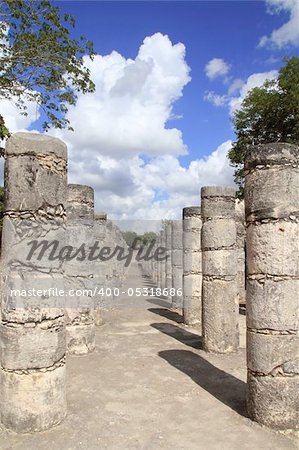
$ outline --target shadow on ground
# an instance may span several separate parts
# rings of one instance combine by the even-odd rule
[[[167,309],[171,307],[171,305],[169,301],[161,299],[161,298],[152,297],[150,298],[146,298],[146,300],[147,302],[157,306],[159,306],[163,308],[167,308]]]
[[[154,323],[150,325],[159,331],[172,337],[185,345],[189,346],[196,349],[202,349],[202,337],[197,334],[191,333],[191,332],[170,323]]]
[[[248,417],[246,410],[245,398],[246,392],[246,384],[237,378],[219,369],[206,360],[202,357],[188,350],[165,350],[158,353],[160,357],[166,361],[172,366],[189,376],[193,381],[220,401],[242,416]]]
[[[170,309],[160,308],[149,308],[148,311],[166,318],[173,321],[177,323],[183,323],[183,318],[181,315],[174,311],[168,310]]]

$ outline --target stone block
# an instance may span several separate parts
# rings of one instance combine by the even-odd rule
[[[298,394],[299,386],[299,377],[290,377],[254,376],[249,373],[247,380],[247,407],[249,415],[252,419],[264,425],[277,429],[294,429],[298,428],[299,410]]]
[[[27,433],[46,430],[58,424],[65,418],[66,414],[65,379],[65,365],[63,364],[54,370],[44,371],[33,371],[28,373],[10,372],[2,370],[0,379],[1,407],[0,415],[3,425],[8,428],[21,433]]]
[[[247,265],[249,275],[254,274],[265,274],[283,276],[299,276],[298,252],[299,232],[298,223],[282,221],[284,222],[274,222],[258,224],[249,224],[247,231]]]

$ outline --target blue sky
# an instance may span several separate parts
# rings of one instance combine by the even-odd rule
[[[51,134],[66,141],[69,151],[69,182],[90,185],[95,189],[96,210],[107,212],[112,219],[178,219],[184,206],[199,205],[199,192],[202,185],[233,185],[233,170],[229,165],[227,157],[234,135],[231,119],[233,112],[237,110],[250,89],[276,77],[284,55],[299,55],[299,0],[233,1],[133,1],[53,1],[64,12],[70,12],[76,19],[75,38],[83,34],[93,41],[97,55],[93,61],[85,59],[97,88],[94,94],[80,95],[76,106],[69,109],[68,117],[75,129],[74,133],[63,130],[49,130]],[[11,103],[0,101],[0,109],[12,131],[25,130],[39,130],[41,113],[36,105],[28,104],[28,118],[21,117]]]
[[[192,81],[185,87],[183,97],[176,102],[173,113],[183,117],[178,120],[171,120],[169,125],[179,127],[183,133],[184,141],[188,146],[190,154],[185,157],[181,157],[181,161],[186,164],[193,158],[207,154],[218,146],[221,142],[234,137],[231,121],[225,109],[217,108],[202,99],[205,91],[213,90],[223,94],[226,86],[221,78],[211,81],[205,76],[204,67],[211,58],[216,57],[222,58],[232,65],[232,75],[236,78],[246,79],[252,72],[263,72],[278,68],[281,64],[281,58],[289,49],[256,48],[261,36],[270,34],[272,30],[282,25],[287,19],[288,13],[283,11],[278,15],[267,14],[265,2],[261,1],[131,1],[62,1],[58,2],[61,9],[72,13],[76,18],[76,34],[84,34],[94,42],[96,51],[104,55],[116,50],[126,57],[135,58],[143,39],[157,32],[167,34],[173,43],[182,42],[186,47],[186,60],[191,70]]]

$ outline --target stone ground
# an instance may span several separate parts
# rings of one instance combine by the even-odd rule
[[[282,435],[252,422],[245,415],[245,385],[246,373],[245,350],[245,316],[240,314],[241,336],[241,347],[238,354],[228,356],[207,354],[201,350],[201,342],[195,329],[183,326],[179,313],[168,309],[170,305],[166,300],[154,298],[128,298],[124,296],[118,300],[119,307],[107,313],[106,324],[98,328],[96,351],[85,357],[68,357],[68,393],[69,413],[63,424],[49,431],[32,435],[20,435],[0,429],[0,450],[53,450],[101,449],[118,450],[128,449],[157,450],[213,450],[256,449],[269,450],[298,449],[295,437]],[[138,265],[132,265],[124,288],[132,287],[151,286],[149,279],[142,277]]]

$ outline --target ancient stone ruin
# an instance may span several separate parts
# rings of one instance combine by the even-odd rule
[[[235,202],[235,192],[233,188],[219,187],[203,187],[201,191],[202,227],[202,258],[203,276],[202,299],[202,318],[203,344],[206,351],[228,353],[236,351],[238,347],[238,302],[236,278],[237,274],[236,245]]]
[[[67,150],[65,144],[56,139],[43,136],[24,133],[17,133],[8,140],[6,147],[5,176],[5,209],[3,225],[1,257],[2,273],[1,326],[1,421],[7,427],[20,432],[39,431],[49,428],[59,423],[66,415],[65,373],[66,369],[66,344],[65,311],[60,299],[50,293],[40,298],[32,296],[19,297],[12,294],[15,289],[29,290],[33,288],[44,290],[53,286],[59,289],[63,288],[63,269],[61,261],[35,258],[28,261],[28,244],[35,239],[44,239],[50,242],[54,240],[65,241],[67,178]]]
[[[42,431],[61,422],[66,414],[65,366],[67,353],[81,355],[93,351],[95,347],[95,309],[99,325],[99,302],[90,293],[100,277],[104,287],[112,284],[115,278],[119,286],[123,270],[118,262],[96,265],[86,258],[81,250],[81,261],[69,257],[72,250],[78,251],[82,245],[86,247],[94,241],[93,189],[87,186],[67,185],[67,150],[65,144],[57,139],[37,134],[18,133],[9,139],[6,148],[5,175],[5,210],[3,224],[1,256],[2,280],[0,343],[1,341],[1,381],[0,414],[2,423],[7,427],[18,432]],[[108,240],[124,245],[124,240],[114,225],[106,230],[106,220],[101,216],[105,223],[101,225],[101,237],[96,226],[96,237]],[[44,255],[40,259],[40,247],[33,252],[35,239],[43,243]],[[72,290],[74,295],[66,298],[58,296],[60,290]],[[30,290],[43,291],[43,295],[35,297]],[[60,257],[53,254],[57,243],[60,250]],[[24,291],[24,296],[14,295],[15,290]]]
[[[247,290],[246,299],[248,312],[247,317],[247,362],[248,366],[247,393],[248,412],[253,419],[266,425],[277,428],[295,428],[298,424],[298,384],[299,364],[298,317],[299,291],[298,287],[299,265],[298,260],[299,240],[298,224],[299,200],[298,147],[288,144],[274,144],[261,147],[253,147],[247,155],[245,166],[246,182],[245,200],[247,233]]]
[[[66,338],[67,352],[71,354],[79,355],[88,353],[93,351],[95,347],[95,323],[94,314],[95,310],[94,299],[91,294],[92,289],[94,285],[94,268],[93,261],[89,260],[83,262],[77,259],[75,260],[65,261],[64,271],[65,279],[65,286],[67,290],[75,289],[82,291],[82,295],[78,295],[74,298],[66,299]],[[94,193],[92,188],[88,186],[69,184],[67,190],[67,206],[66,210],[67,244],[75,248],[85,244],[92,246],[94,233]]]
[[[17,133],[8,140],[6,147],[5,176],[5,208],[3,224],[1,258],[1,317],[0,340],[1,347],[0,410],[1,423],[6,428],[21,433],[44,431],[61,423],[67,414],[66,375],[70,358],[87,358],[95,351],[97,330],[104,330],[105,313],[116,308],[117,295],[121,294],[130,270],[123,255],[127,251],[135,257],[151,289],[161,289],[156,296],[160,302],[169,302],[169,311],[183,318],[180,331],[202,337],[203,354],[227,359],[239,351],[239,304],[246,305],[247,337],[247,408],[250,419],[276,429],[286,430],[298,428],[298,330],[299,266],[298,262],[299,196],[298,147],[288,144],[270,144],[263,147],[253,147],[246,156],[245,212],[232,187],[206,186],[201,189],[201,205],[183,208],[182,220],[164,221],[155,242],[145,244],[140,251],[128,247],[119,228],[103,213],[95,213],[93,187],[67,183],[67,150],[65,144],[57,139],[38,134]],[[189,354],[188,375],[196,379],[196,366]],[[155,328],[178,337],[179,330],[173,331],[174,325],[163,328],[159,323]],[[181,357],[177,354],[172,362],[179,365]],[[130,331],[119,333],[120,339]],[[153,330],[146,335],[151,340]],[[144,257],[147,250],[152,257]]]
[[[201,207],[187,207],[183,209],[183,294],[183,313],[185,325],[197,325],[200,332],[202,329],[202,263],[201,240],[201,232],[202,226],[201,211]]]

